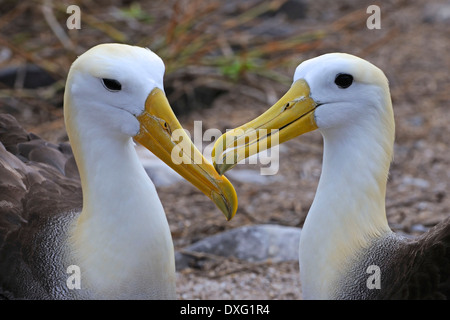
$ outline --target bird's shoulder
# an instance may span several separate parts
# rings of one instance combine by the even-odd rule
[[[37,279],[39,275],[27,275],[28,265],[32,265],[35,261],[41,259],[46,246],[53,241],[58,242],[58,232],[51,234],[45,231],[48,227],[53,225],[57,229],[65,228],[76,212],[81,209],[82,201],[81,186],[77,169],[70,146],[66,143],[56,144],[50,143],[23,129],[13,116],[1,113],[0,118],[0,296],[9,297],[8,284],[15,274],[20,273],[30,279]],[[56,239],[49,239],[50,235]]]
[[[72,151],[68,143],[53,144],[42,139],[35,135],[24,130],[13,116],[6,114],[0,114],[0,214],[0,223],[9,221],[4,215],[15,216],[12,221],[18,222],[29,217],[32,212],[41,211],[43,207],[66,210],[72,209],[77,205],[81,205],[81,186],[78,171]]]
[[[402,261],[402,263],[396,265],[397,274],[403,276],[401,281],[393,285],[393,291],[390,298],[397,299],[450,299],[450,218],[447,218],[416,239],[408,242],[400,249],[398,261]]]

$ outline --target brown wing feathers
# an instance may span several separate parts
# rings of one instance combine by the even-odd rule
[[[27,291],[27,283],[31,286],[37,286],[36,282],[43,281],[44,274],[36,275],[33,269],[42,247],[49,244],[43,243],[47,236],[41,231],[44,227],[70,212],[80,211],[82,203],[82,194],[77,168],[69,145],[48,143],[37,136],[26,132],[11,115],[3,114],[0,118],[0,298],[19,297]],[[59,222],[54,224],[58,229],[65,226]]]

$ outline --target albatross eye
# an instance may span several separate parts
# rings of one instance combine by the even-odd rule
[[[119,81],[112,79],[108,79],[104,78],[102,79],[101,79],[103,84],[105,87],[107,89],[111,91],[120,91],[122,87],[121,88],[121,84]]]
[[[339,88],[343,88],[344,89],[350,87],[353,82],[353,76],[349,74],[338,74],[335,79],[335,83]]]

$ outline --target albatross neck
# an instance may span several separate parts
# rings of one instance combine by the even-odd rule
[[[354,123],[346,127],[321,130],[324,140],[324,150],[322,172],[315,198],[304,224],[300,244],[300,271],[304,298],[330,298],[333,292],[335,284],[346,270],[346,265],[360,252],[369,246],[376,239],[390,232],[385,211],[385,200],[387,176],[392,155],[393,141],[393,122],[389,122],[392,128],[386,131],[386,122],[376,121]]]
[[[83,194],[83,209],[81,219],[90,217],[88,216],[107,214],[111,219],[123,217],[129,218],[134,214],[130,209],[150,204],[148,199],[152,199],[153,204],[157,205],[156,209],[160,209],[160,202],[153,184],[146,173],[138,157],[134,147],[134,143],[131,138],[104,132],[99,128],[97,133],[90,132],[88,137],[81,133],[70,139],[73,148],[76,161],[79,168]],[[145,211],[151,213],[153,206],[147,207]]]
[[[174,297],[174,270],[173,245],[166,216],[154,185],[146,173],[137,155],[131,138],[119,133],[112,133],[104,126],[90,122],[89,118],[76,113],[67,112],[70,116],[65,122],[80,174],[83,196],[83,210],[71,229],[70,242],[74,263],[80,266],[87,283],[96,290],[101,297],[132,297],[139,298]]]

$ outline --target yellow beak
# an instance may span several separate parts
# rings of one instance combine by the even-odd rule
[[[223,174],[234,167],[238,162],[266,149],[282,143],[302,134],[318,129],[314,117],[314,111],[318,104],[310,97],[310,88],[305,80],[301,79],[293,83],[289,90],[278,102],[257,118],[249,122],[222,135],[216,142],[212,151],[212,157],[214,166],[219,174]]]
[[[237,210],[237,196],[234,188],[227,178],[218,175],[213,166],[206,160],[195,146],[180,124],[172,110],[168,101],[164,93],[161,89],[155,88],[149,95],[145,104],[145,111],[137,117],[140,123],[140,132],[133,138],[139,143],[148,149],[159,158],[210,198],[224,214],[228,220],[232,219]],[[182,147],[181,149],[178,142],[174,139],[175,135],[178,141],[182,137]]]

